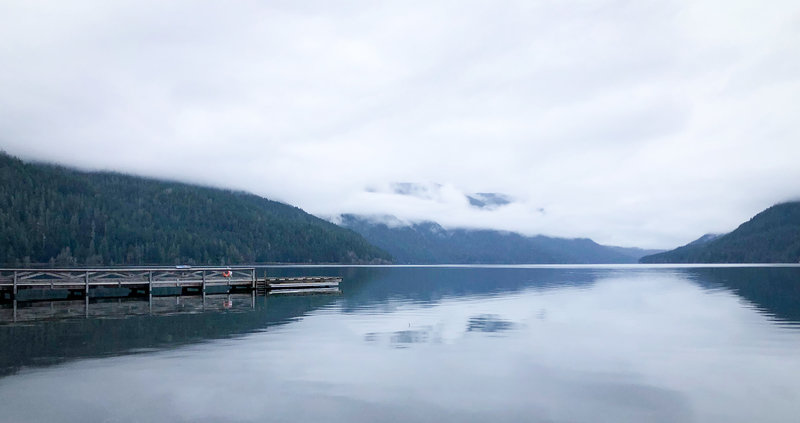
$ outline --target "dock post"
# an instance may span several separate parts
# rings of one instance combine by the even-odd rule
[[[16,297],[13,301],[13,322],[16,323],[17,321],[17,302]]]
[[[256,269],[254,268],[253,267],[251,275],[252,281],[252,290],[255,291],[257,286],[256,279]]]
[[[89,288],[89,273],[90,272],[86,271],[84,277],[85,275],[85,296],[87,299],[87,318],[88,316],[88,308]]]
[[[89,299],[88,292],[87,290],[87,294],[85,297],[85,318],[89,319]]]
[[[13,276],[13,284],[12,295],[12,299],[14,299],[16,305],[16,301],[18,289],[17,287],[18,277],[17,271],[14,271]]]
[[[148,291],[149,295],[152,295],[153,281],[153,274],[151,269],[148,273]]]
[[[206,273],[205,269],[202,273],[202,293],[205,297],[206,289]]]

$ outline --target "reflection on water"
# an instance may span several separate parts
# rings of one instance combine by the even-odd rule
[[[772,267],[770,268],[742,268],[738,269],[724,268],[712,268],[694,269],[689,276],[695,281],[705,287],[729,290],[751,303],[761,311],[778,321],[784,322],[790,325],[797,325],[800,320],[800,269],[796,267]]]
[[[0,322],[24,324],[44,320],[53,320],[77,318],[123,318],[136,315],[165,315],[181,313],[198,313],[218,310],[239,311],[248,311],[255,308],[256,297],[254,292],[250,294],[227,294],[199,296],[181,296],[151,297],[147,299],[135,298],[91,299],[48,301],[19,302],[0,308]]]
[[[0,325],[0,398],[4,399],[0,422],[57,421],[389,421],[708,422],[792,421],[800,412],[800,331],[795,330],[800,319],[800,268],[332,268],[326,269],[270,268],[272,275],[337,274],[344,276],[341,296],[217,297],[203,306],[201,297],[159,298],[159,302],[107,300],[90,303],[90,318],[84,317],[83,301],[28,304],[17,309],[19,323]],[[0,317],[8,321],[7,306]]]
[[[514,327],[515,323],[504,320],[497,315],[489,314],[484,315],[480,315],[469,319],[467,327],[467,331],[488,332],[500,332],[508,330]]]

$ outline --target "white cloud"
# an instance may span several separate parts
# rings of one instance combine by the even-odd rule
[[[796,124],[800,81],[800,7],[794,2],[771,3],[696,1],[621,2],[579,1],[341,3],[253,2],[15,2],[0,7],[0,147],[13,154],[94,169],[112,169],[247,190],[325,215],[348,212],[396,215],[402,219],[434,219],[447,226],[489,227],[564,236],[587,236],[604,243],[670,248],[707,232],[724,232],[770,204],[798,196],[800,132]],[[436,201],[365,191],[403,181],[441,184],[450,196]],[[491,211],[470,208],[463,193],[498,192],[517,198],[517,203]]]

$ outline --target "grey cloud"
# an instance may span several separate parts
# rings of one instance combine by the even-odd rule
[[[441,184],[425,184],[405,182],[398,182],[390,184],[393,193],[400,195],[405,195],[417,197],[425,199],[432,199],[438,196],[441,188]]]

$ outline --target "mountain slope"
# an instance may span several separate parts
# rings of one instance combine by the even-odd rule
[[[686,246],[700,245],[705,244],[723,235],[724,234],[720,234],[708,233],[703,235],[697,239],[685,245],[688,245]]]
[[[488,230],[446,229],[433,222],[425,222],[409,225],[396,225],[354,215],[343,215],[341,224],[361,234],[371,243],[391,253],[397,263],[412,264],[513,264],[576,263],[635,263],[639,257],[633,250],[618,251],[613,247],[602,246],[589,239],[565,239],[540,236],[529,237],[516,233]]]
[[[629,257],[633,262],[637,262],[641,258],[648,255],[651,255],[663,252],[666,250],[654,249],[646,249],[634,247],[626,247],[608,246],[602,245],[605,247],[611,249],[611,250]]]
[[[324,262],[355,263],[391,260],[389,254],[371,245],[358,234],[308,214],[298,208],[249,194],[102,172],[83,172],[52,165],[26,163],[0,152],[0,262],[9,265],[25,265],[29,263],[45,263],[61,265],[130,264],[230,264],[276,262]]]
[[[728,234],[712,237],[706,235],[695,241],[671,251],[644,257],[639,261],[643,263],[796,263],[800,261],[800,202],[790,202],[773,206],[761,212]]]

